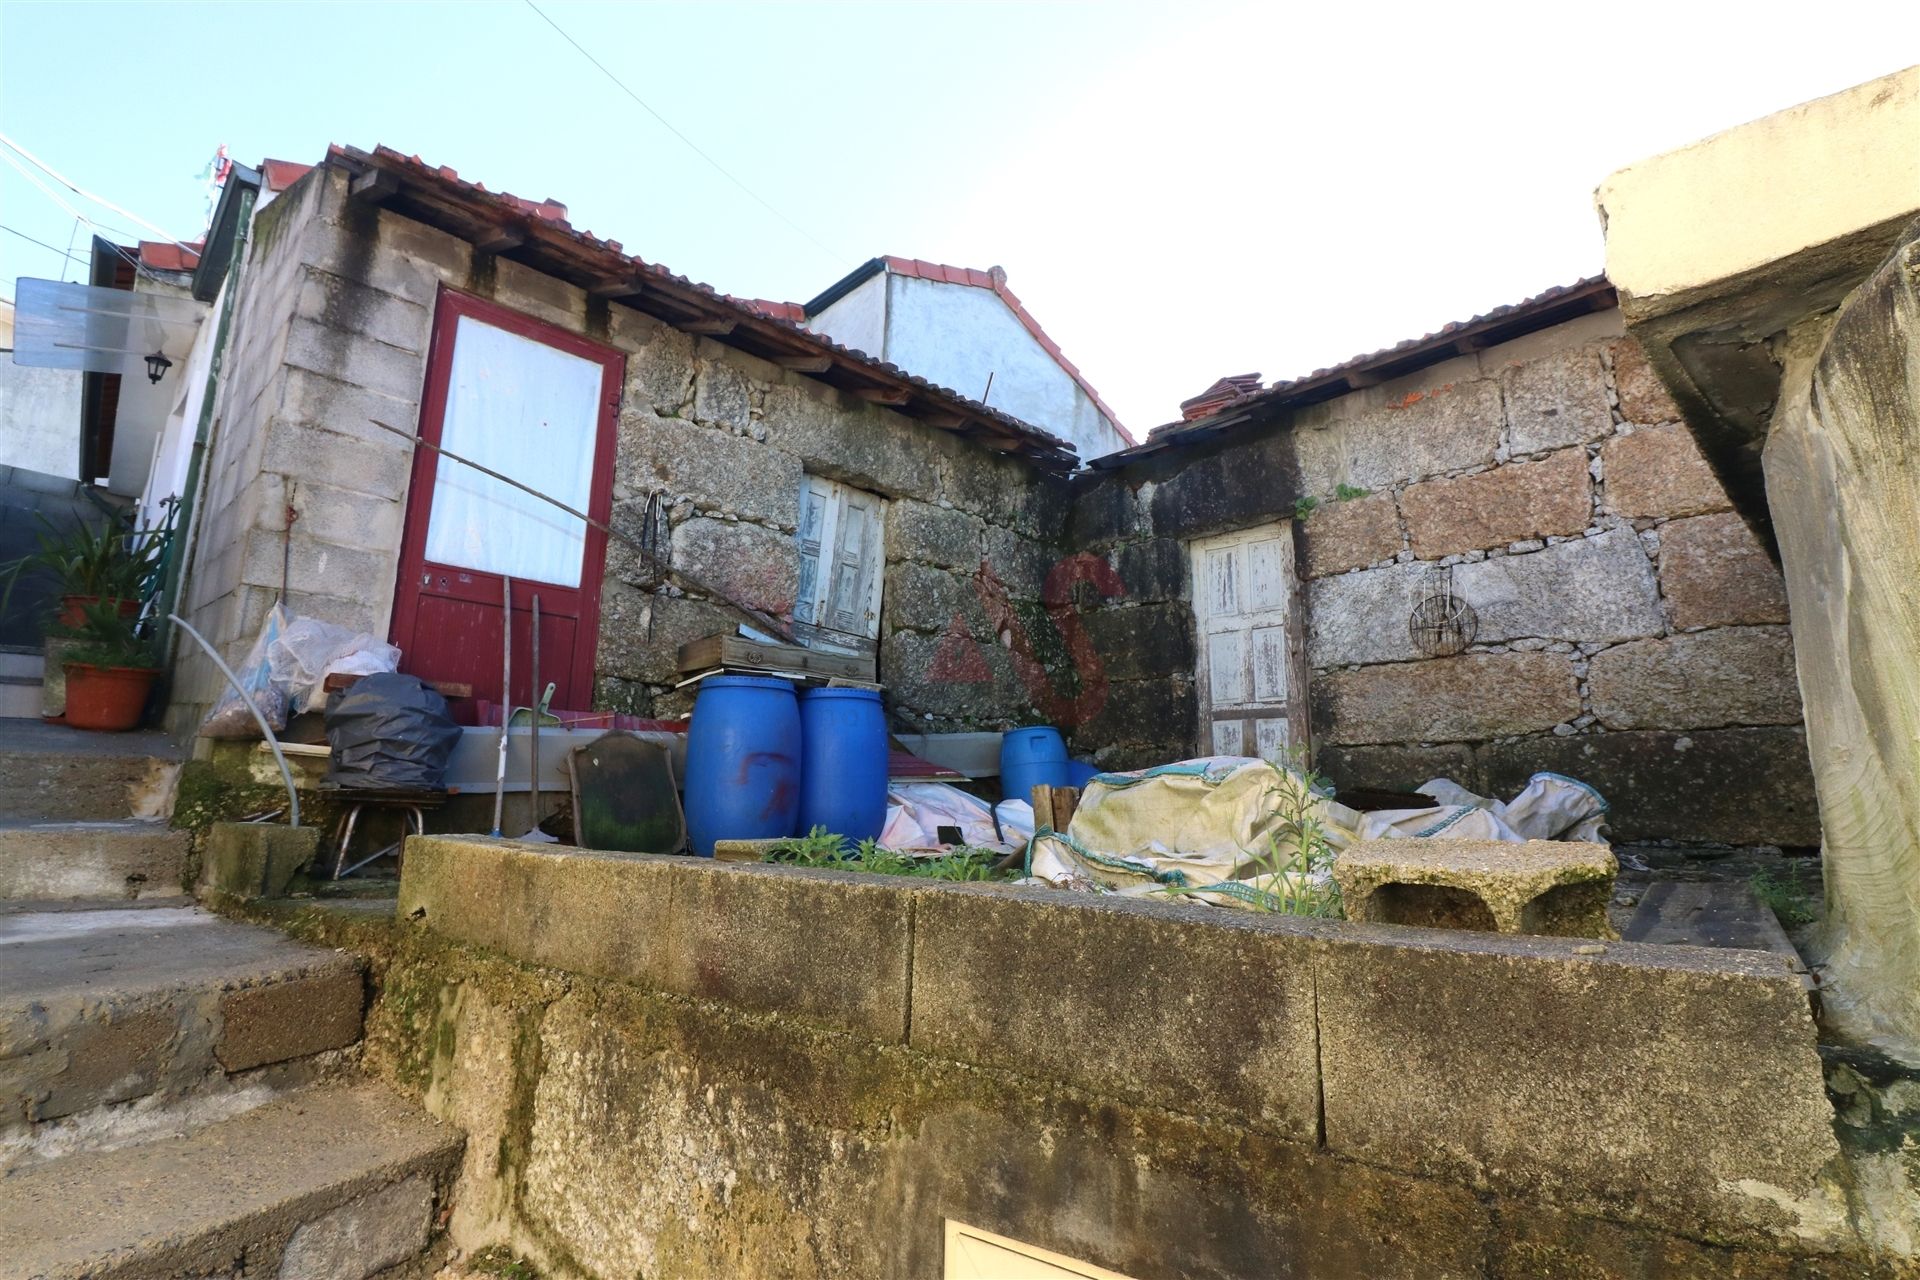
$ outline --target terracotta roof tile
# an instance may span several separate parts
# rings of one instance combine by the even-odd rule
[[[312,170],[313,165],[268,158],[262,162],[260,169],[265,187],[270,194],[284,191]]]
[[[138,244],[137,255],[142,266],[157,271],[182,272],[195,270],[199,261],[199,251],[204,242],[192,242],[186,247],[167,241],[143,241]]]

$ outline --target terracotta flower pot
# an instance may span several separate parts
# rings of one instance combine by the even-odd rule
[[[99,601],[102,597],[81,595],[69,595],[61,597],[62,608],[56,623],[64,627],[79,627],[84,621],[84,608]],[[136,599],[115,599],[118,615],[123,618],[137,617],[142,603]]]
[[[131,730],[139,724],[153,682],[159,673],[153,669],[96,666],[83,663],[65,664],[66,684],[65,723],[74,728],[111,731]]]

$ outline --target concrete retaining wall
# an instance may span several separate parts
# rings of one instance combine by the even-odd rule
[[[1736,513],[1639,349],[1608,311],[1296,412],[1290,420],[1085,483],[1076,497],[1072,535],[1106,555],[1130,591],[1123,604],[1089,620],[1106,653],[1130,650],[1136,679],[1176,687],[1193,671],[1190,612],[1174,539],[1294,517],[1300,498],[1315,504],[1297,525],[1316,762],[1342,786],[1409,789],[1437,775],[1504,796],[1542,768],[1590,780],[1612,801],[1615,838],[1815,845],[1819,838],[1781,575]],[[1407,619],[1444,567],[1477,615],[1476,641],[1459,657],[1430,658],[1415,645]],[[1158,736],[1116,722],[1084,725],[1078,744],[1122,765],[1192,743],[1193,712],[1161,694]]]
[[[369,1025],[374,1058],[470,1133],[452,1230],[462,1248],[504,1242],[562,1275],[938,1275],[941,1223],[949,1217],[1137,1276],[1875,1275],[1851,1216],[1805,993],[1776,958],[1754,953],[1360,926],[1055,893],[682,859],[553,853],[501,841],[431,837],[409,841],[400,908],[402,934]]]

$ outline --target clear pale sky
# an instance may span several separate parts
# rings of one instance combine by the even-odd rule
[[[200,172],[220,142],[239,160],[319,160],[330,141],[413,152],[498,190],[565,201],[575,225],[622,241],[630,252],[733,293],[804,301],[875,253],[1008,270],[1011,286],[1138,435],[1177,415],[1177,403],[1225,373],[1301,374],[1601,269],[1603,251],[1590,193],[1611,169],[1740,122],[1920,61],[1920,1],[1852,3],[1343,4],[598,5],[539,0],[541,7],[666,119],[805,233],[765,210],[632,102],[520,0],[475,4],[0,4],[0,129],[81,186],[191,240],[208,213]],[[10,168],[0,165],[0,224],[84,257],[88,231]],[[0,232],[0,294],[11,298],[16,278],[78,269],[56,252]],[[97,221],[124,228],[127,220],[61,193]]]

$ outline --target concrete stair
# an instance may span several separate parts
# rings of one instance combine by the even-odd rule
[[[133,899],[182,895],[189,849],[188,832],[172,830],[158,821],[125,820],[116,822],[70,822],[48,823],[0,822],[0,900]]]
[[[0,646],[0,718],[38,718],[42,712],[44,656],[39,652],[14,646]]]
[[[93,1152],[51,1161],[0,1180],[0,1240],[7,1241],[0,1269],[23,1280],[169,1280],[173,1277],[277,1277],[281,1280],[360,1280],[419,1257],[430,1241],[437,1203],[460,1155],[461,1139],[379,1085],[316,1086],[190,1133],[117,1150]]]
[[[110,733],[85,732],[35,720],[0,717],[0,821],[37,822],[117,820],[162,814],[183,754],[168,737],[156,732]]]
[[[0,904],[0,1243],[0,1276],[31,1278],[276,1277],[280,1280],[361,1280],[422,1255],[463,1143],[459,1135],[382,1086],[353,1079],[351,1049],[360,1036],[365,982],[358,958],[294,942],[278,932],[220,918],[180,900]]]

